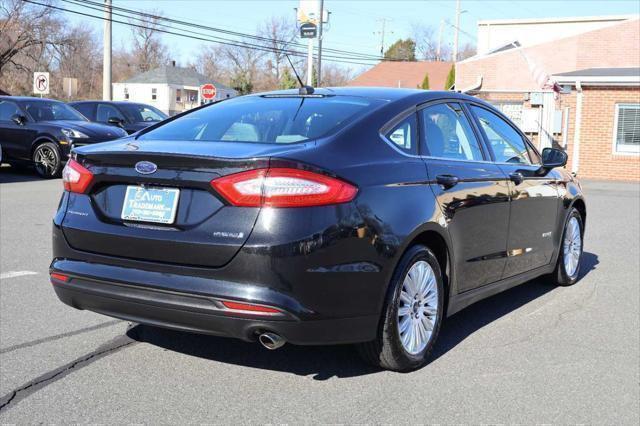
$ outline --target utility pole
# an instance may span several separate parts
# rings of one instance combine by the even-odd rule
[[[321,81],[322,73],[322,49],[323,27],[324,0],[319,0],[319,12],[318,40],[318,47],[317,70],[317,84],[320,88],[322,85],[322,79]]]
[[[385,32],[386,22],[391,20],[388,18],[382,18],[378,19],[378,22],[381,22],[382,28],[381,26],[381,31],[379,31],[373,34],[379,34],[381,35],[380,54],[381,56],[384,55],[384,48]]]
[[[438,40],[436,58],[437,61],[441,61],[442,59],[441,51],[442,37],[445,23],[443,18],[440,23],[439,31],[438,36]]]
[[[313,38],[308,38],[308,47],[307,70],[307,86],[313,86]]]
[[[453,55],[453,63],[457,62],[458,54],[459,37],[460,17],[461,12],[460,7],[460,0],[456,0],[456,12],[454,40]]]
[[[103,100],[112,101],[112,15],[111,0],[104,0],[105,5],[104,16],[105,16],[103,38]]]

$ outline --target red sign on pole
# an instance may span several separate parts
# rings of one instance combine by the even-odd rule
[[[201,95],[204,99],[209,100],[214,99],[216,95],[216,87],[212,84],[208,83],[210,84],[205,84],[200,88],[201,92]]]

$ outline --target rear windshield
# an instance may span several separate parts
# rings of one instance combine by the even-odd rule
[[[140,136],[140,140],[173,140],[210,142],[215,141],[249,142],[258,143],[292,143],[317,138],[336,131],[357,116],[362,114],[382,101],[365,98],[342,96],[310,97],[271,97],[249,96],[227,100],[185,115]]]

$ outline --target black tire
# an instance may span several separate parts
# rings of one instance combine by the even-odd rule
[[[584,240],[584,228],[582,218],[578,210],[574,208],[572,208],[567,217],[563,230],[562,238],[560,242],[559,253],[557,263],[554,271],[551,277],[554,284],[560,286],[570,286],[574,284],[578,281],[583,254]],[[570,276],[565,267],[565,256],[566,256],[564,240],[567,232],[569,223],[572,219],[576,220],[579,226],[580,238],[581,242],[580,246],[578,263],[574,273]]]
[[[36,172],[40,177],[47,179],[56,178],[60,176],[62,169],[61,153],[55,143],[49,142],[44,142],[37,145],[34,149],[32,157],[32,161]],[[45,164],[43,161],[43,157],[46,162]]]
[[[436,341],[440,328],[444,311],[444,289],[442,275],[438,261],[430,249],[422,245],[415,245],[408,249],[401,259],[390,283],[381,318],[376,339],[370,342],[363,343],[358,345],[358,350],[363,359],[368,363],[385,369],[402,372],[412,371],[425,365]],[[421,351],[414,355],[406,351],[401,341],[401,335],[398,325],[398,311],[400,294],[402,290],[405,277],[413,265],[419,261],[426,261],[433,271],[437,286],[437,304],[438,308],[432,333],[426,347]]]

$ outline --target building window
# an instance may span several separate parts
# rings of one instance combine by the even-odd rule
[[[182,93],[181,89],[176,89],[176,102],[181,102],[181,91]]]
[[[640,104],[616,104],[614,127],[614,152],[619,153],[640,153]]]
[[[124,98],[125,100],[129,100],[130,99],[129,94],[128,88],[125,87],[124,90]]]
[[[156,100],[157,98],[157,88],[152,88],[152,92],[151,97],[152,100]]]

